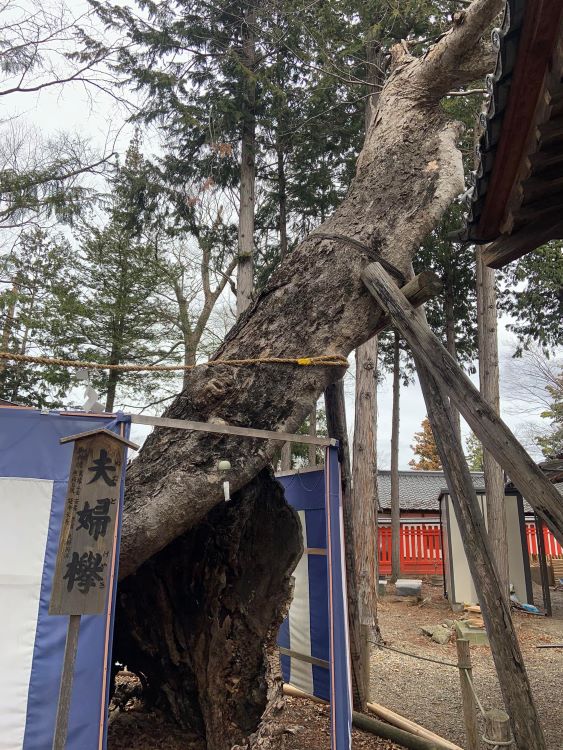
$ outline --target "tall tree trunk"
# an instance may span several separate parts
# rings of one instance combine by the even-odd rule
[[[352,516],[354,547],[354,556],[361,639],[361,667],[365,675],[367,697],[369,701],[370,636],[377,624],[377,565],[378,561],[377,488],[377,465],[376,442],[377,414],[377,336],[373,338],[356,349],[355,420],[354,429],[352,483]]]
[[[392,421],[391,448],[391,519],[392,541],[392,566],[391,581],[395,582],[401,576],[400,565],[400,507],[399,484],[399,439],[400,417],[400,338],[399,333],[395,330],[394,340]]]
[[[106,412],[112,412],[114,407],[117,386],[119,379],[119,372],[115,370],[110,370],[107,383],[107,387],[105,409]]]
[[[451,267],[446,271],[444,285],[444,312],[446,336],[446,347],[449,353],[457,360],[457,354],[455,330],[454,295],[454,289],[452,271]],[[461,420],[459,411],[451,403],[450,405],[457,436],[461,443]]]
[[[463,190],[462,162],[458,147],[459,126],[448,121],[440,101],[449,91],[481,76],[491,68],[494,57],[480,42],[502,5],[502,0],[478,0],[455,20],[454,28],[420,59],[411,59],[401,47],[393,50],[394,68],[379,98],[378,105],[357,164],[357,172],[346,197],[324,225],[318,229],[289,254],[217,352],[213,359],[245,359],[257,356],[302,357],[316,353],[346,355],[372,336],[382,314],[362,283],[361,270],[378,254],[409,278],[412,258],[424,237],[436,226],[451,201]],[[230,526],[227,515],[215,519],[216,535],[205,521],[215,505],[224,508],[222,488],[224,476],[217,468],[218,461],[227,457],[233,467],[229,476],[233,493],[246,486],[270,462],[278,444],[165,428],[152,432],[128,472],[120,563],[120,579],[135,575],[140,591],[153,602],[168,592],[158,576],[165,555],[175,576],[195,581],[200,557],[185,558],[173,542],[187,534],[202,533],[210,552],[230,543],[219,531]],[[278,364],[248,366],[202,366],[191,372],[187,385],[166,412],[167,417],[212,421],[295,432],[327,386],[343,376],[343,368]],[[206,689],[212,674],[197,652],[198,642],[209,643],[205,630],[186,642],[186,650],[204,673],[197,681],[176,681],[178,707],[187,724],[198,714],[203,725],[199,732],[217,736],[219,723],[230,740],[243,712],[247,738],[265,727],[258,710],[246,711],[245,692],[254,700],[251,685],[261,687],[267,678],[264,659],[248,659],[252,680],[243,681],[241,693],[232,693],[238,676],[236,655],[257,646],[266,628],[233,628],[217,653],[226,662],[221,676],[233,700]],[[273,553],[254,575],[254,558],[243,558],[240,587],[227,586],[221,565],[208,579],[213,616],[221,627],[228,609],[242,607],[249,621],[262,621],[260,613],[268,609],[272,592],[281,591],[292,565],[273,543]],[[151,617],[153,665],[172,674],[178,657],[172,647],[181,642],[185,631],[170,629],[182,615],[179,611],[162,620],[157,609]],[[277,535],[285,545],[293,526],[293,515],[275,519]],[[253,557],[267,556],[268,536],[255,536]],[[278,626],[279,614],[271,609],[270,632]],[[134,617],[123,626],[132,642]],[[191,599],[193,617],[199,616],[199,600]],[[275,691],[272,687],[270,705],[275,705]],[[182,600],[172,588],[173,602]],[[132,596],[126,614],[136,605]]]
[[[362,682],[362,686],[358,692],[358,709],[364,710],[369,697],[370,667],[370,635],[377,624],[377,580],[378,558],[377,495],[376,435],[377,421],[377,336],[358,346],[356,353],[355,416],[354,424],[351,511],[344,516],[344,524],[349,526],[347,532],[353,544],[351,565],[354,570],[354,583],[348,594],[350,612],[350,598],[355,598],[355,616],[360,621],[353,626],[359,631],[360,642],[358,654],[351,653],[351,661],[357,660],[355,670]],[[366,86],[368,93],[365,110],[364,128],[367,139],[377,107],[380,87],[384,78],[384,60],[379,40],[369,38],[366,47]]]
[[[7,306],[5,314],[4,323],[2,328],[1,349],[3,351],[8,351],[9,349],[11,331],[14,324],[14,320],[17,298],[17,291],[20,284],[18,280],[19,276],[17,274],[13,281],[11,289],[9,293],[12,295],[12,299]],[[0,361],[0,372],[6,368],[6,361]]]
[[[277,167],[278,185],[279,228],[280,254],[280,260],[283,260],[287,254],[288,248],[287,225],[287,190],[284,159],[285,154],[282,138],[278,131],[276,139]]]
[[[107,412],[113,412],[115,400],[117,386],[121,378],[121,374],[118,370],[110,369],[108,377],[107,386],[105,410]],[[121,348],[117,340],[113,341],[109,360],[109,364],[116,365],[121,363]],[[123,326],[119,325],[119,332],[121,332]]]
[[[237,318],[251,305],[253,286],[254,266],[253,261],[254,243],[255,193],[256,159],[256,117],[255,113],[256,101],[256,81],[254,76],[255,56],[256,4],[251,2],[247,8],[242,26],[242,47],[243,63],[247,71],[244,75],[243,91],[240,183],[240,198],[238,244],[237,305]]]
[[[355,544],[352,499],[352,477],[346,415],[343,380],[339,380],[326,388],[324,393],[328,435],[339,440],[341,468],[343,512],[345,547],[345,555],[347,586],[348,617],[350,637],[350,656],[352,676],[353,702],[356,710],[364,710],[369,697],[369,672],[367,668],[369,661],[369,644],[366,639],[366,634],[360,623],[358,592],[354,552]]]
[[[480,249],[476,251],[477,309],[480,389],[484,399],[500,415],[500,398],[497,323],[497,307],[494,270],[486,267],[483,262]],[[487,504],[487,512],[488,532],[495,555],[499,576],[507,596],[509,596],[509,576],[507,528],[505,509],[504,474],[502,469],[487,450],[483,450],[483,458]]]
[[[24,367],[24,363],[22,362],[17,363],[15,368],[16,372],[16,376],[14,380],[15,384],[11,396],[12,401],[16,402],[18,397],[21,383],[19,373],[21,373]],[[21,355],[25,355],[27,351],[27,348],[30,331],[30,326],[28,322],[24,328],[23,334],[18,353]],[[37,289],[37,283],[32,287],[32,291],[29,303],[29,307],[25,312],[29,320],[32,320],[33,316],[36,299]]]

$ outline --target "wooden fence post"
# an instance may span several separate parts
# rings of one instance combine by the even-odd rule
[[[456,642],[458,662],[460,677],[461,692],[466,736],[467,750],[479,750],[479,740],[475,701],[471,684],[472,678],[472,669],[469,640],[457,638]]]
[[[488,746],[494,748],[495,740],[499,742],[499,750],[504,750],[513,746],[510,725],[510,721],[508,715],[504,711],[495,709],[485,712],[485,737],[488,741]]]

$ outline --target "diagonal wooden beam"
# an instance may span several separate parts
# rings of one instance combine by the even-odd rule
[[[420,320],[412,306],[378,263],[372,263],[362,271],[362,280],[370,292],[393,319],[393,324],[401,333],[411,348],[415,357],[421,360],[445,391],[484,446],[504,469],[523,496],[547,524],[559,541],[563,544],[563,498],[524,449],[504,422],[484,400],[478,390],[430,329],[427,323]]]
[[[492,548],[485,527],[485,522],[448,403],[448,398],[438,381],[415,352],[414,358],[430,421],[443,467],[472,577],[478,594],[501,690],[507,711],[511,718],[516,747],[520,750],[545,750],[545,741],[535,706],[521,651],[512,620],[507,593],[499,576]],[[417,311],[421,321],[425,323],[423,311]]]
[[[318,436],[305,435],[242,427],[221,423],[201,422],[143,415],[131,415],[131,423],[159,427],[206,432],[236,437],[299,443],[320,446],[333,446],[337,444],[335,439]]]

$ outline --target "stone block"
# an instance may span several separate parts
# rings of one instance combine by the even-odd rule
[[[395,591],[398,596],[421,596],[422,580],[418,579],[397,579],[395,586]]]
[[[421,629],[422,633],[430,637],[432,637],[434,632],[435,631],[437,627],[441,627],[442,626],[430,625],[425,625],[427,626],[422,626]]]
[[[481,646],[484,645],[488,646],[489,642],[487,634],[484,628],[475,628],[470,626],[467,622],[461,620],[456,622],[455,626],[457,637],[461,639],[466,639],[473,645],[477,645]]]
[[[447,628],[440,625],[434,631],[432,635],[432,640],[440,645],[444,645],[449,643],[452,634],[450,628]]]

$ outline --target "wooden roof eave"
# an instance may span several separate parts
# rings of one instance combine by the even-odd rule
[[[563,17],[560,21],[560,33],[558,42],[542,87],[542,100],[536,111],[533,132],[505,207],[499,237],[483,250],[483,261],[490,267],[499,268],[546,243],[551,240],[563,238]]]
[[[560,0],[540,0],[535,3],[510,0],[506,13],[520,11],[520,18],[511,19],[518,25],[516,32],[507,20],[499,38],[498,84],[492,83],[489,111],[482,119],[485,129],[480,146],[480,162],[477,170],[472,212],[468,228],[468,239],[481,243],[493,242],[482,254],[488,266],[500,267],[551,239],[559,239],[562,233],[563,175],[563,5]],[[500,101],[504,107],[501,114],[495,111]],[[512,49],[511,55],[504,47]]]

